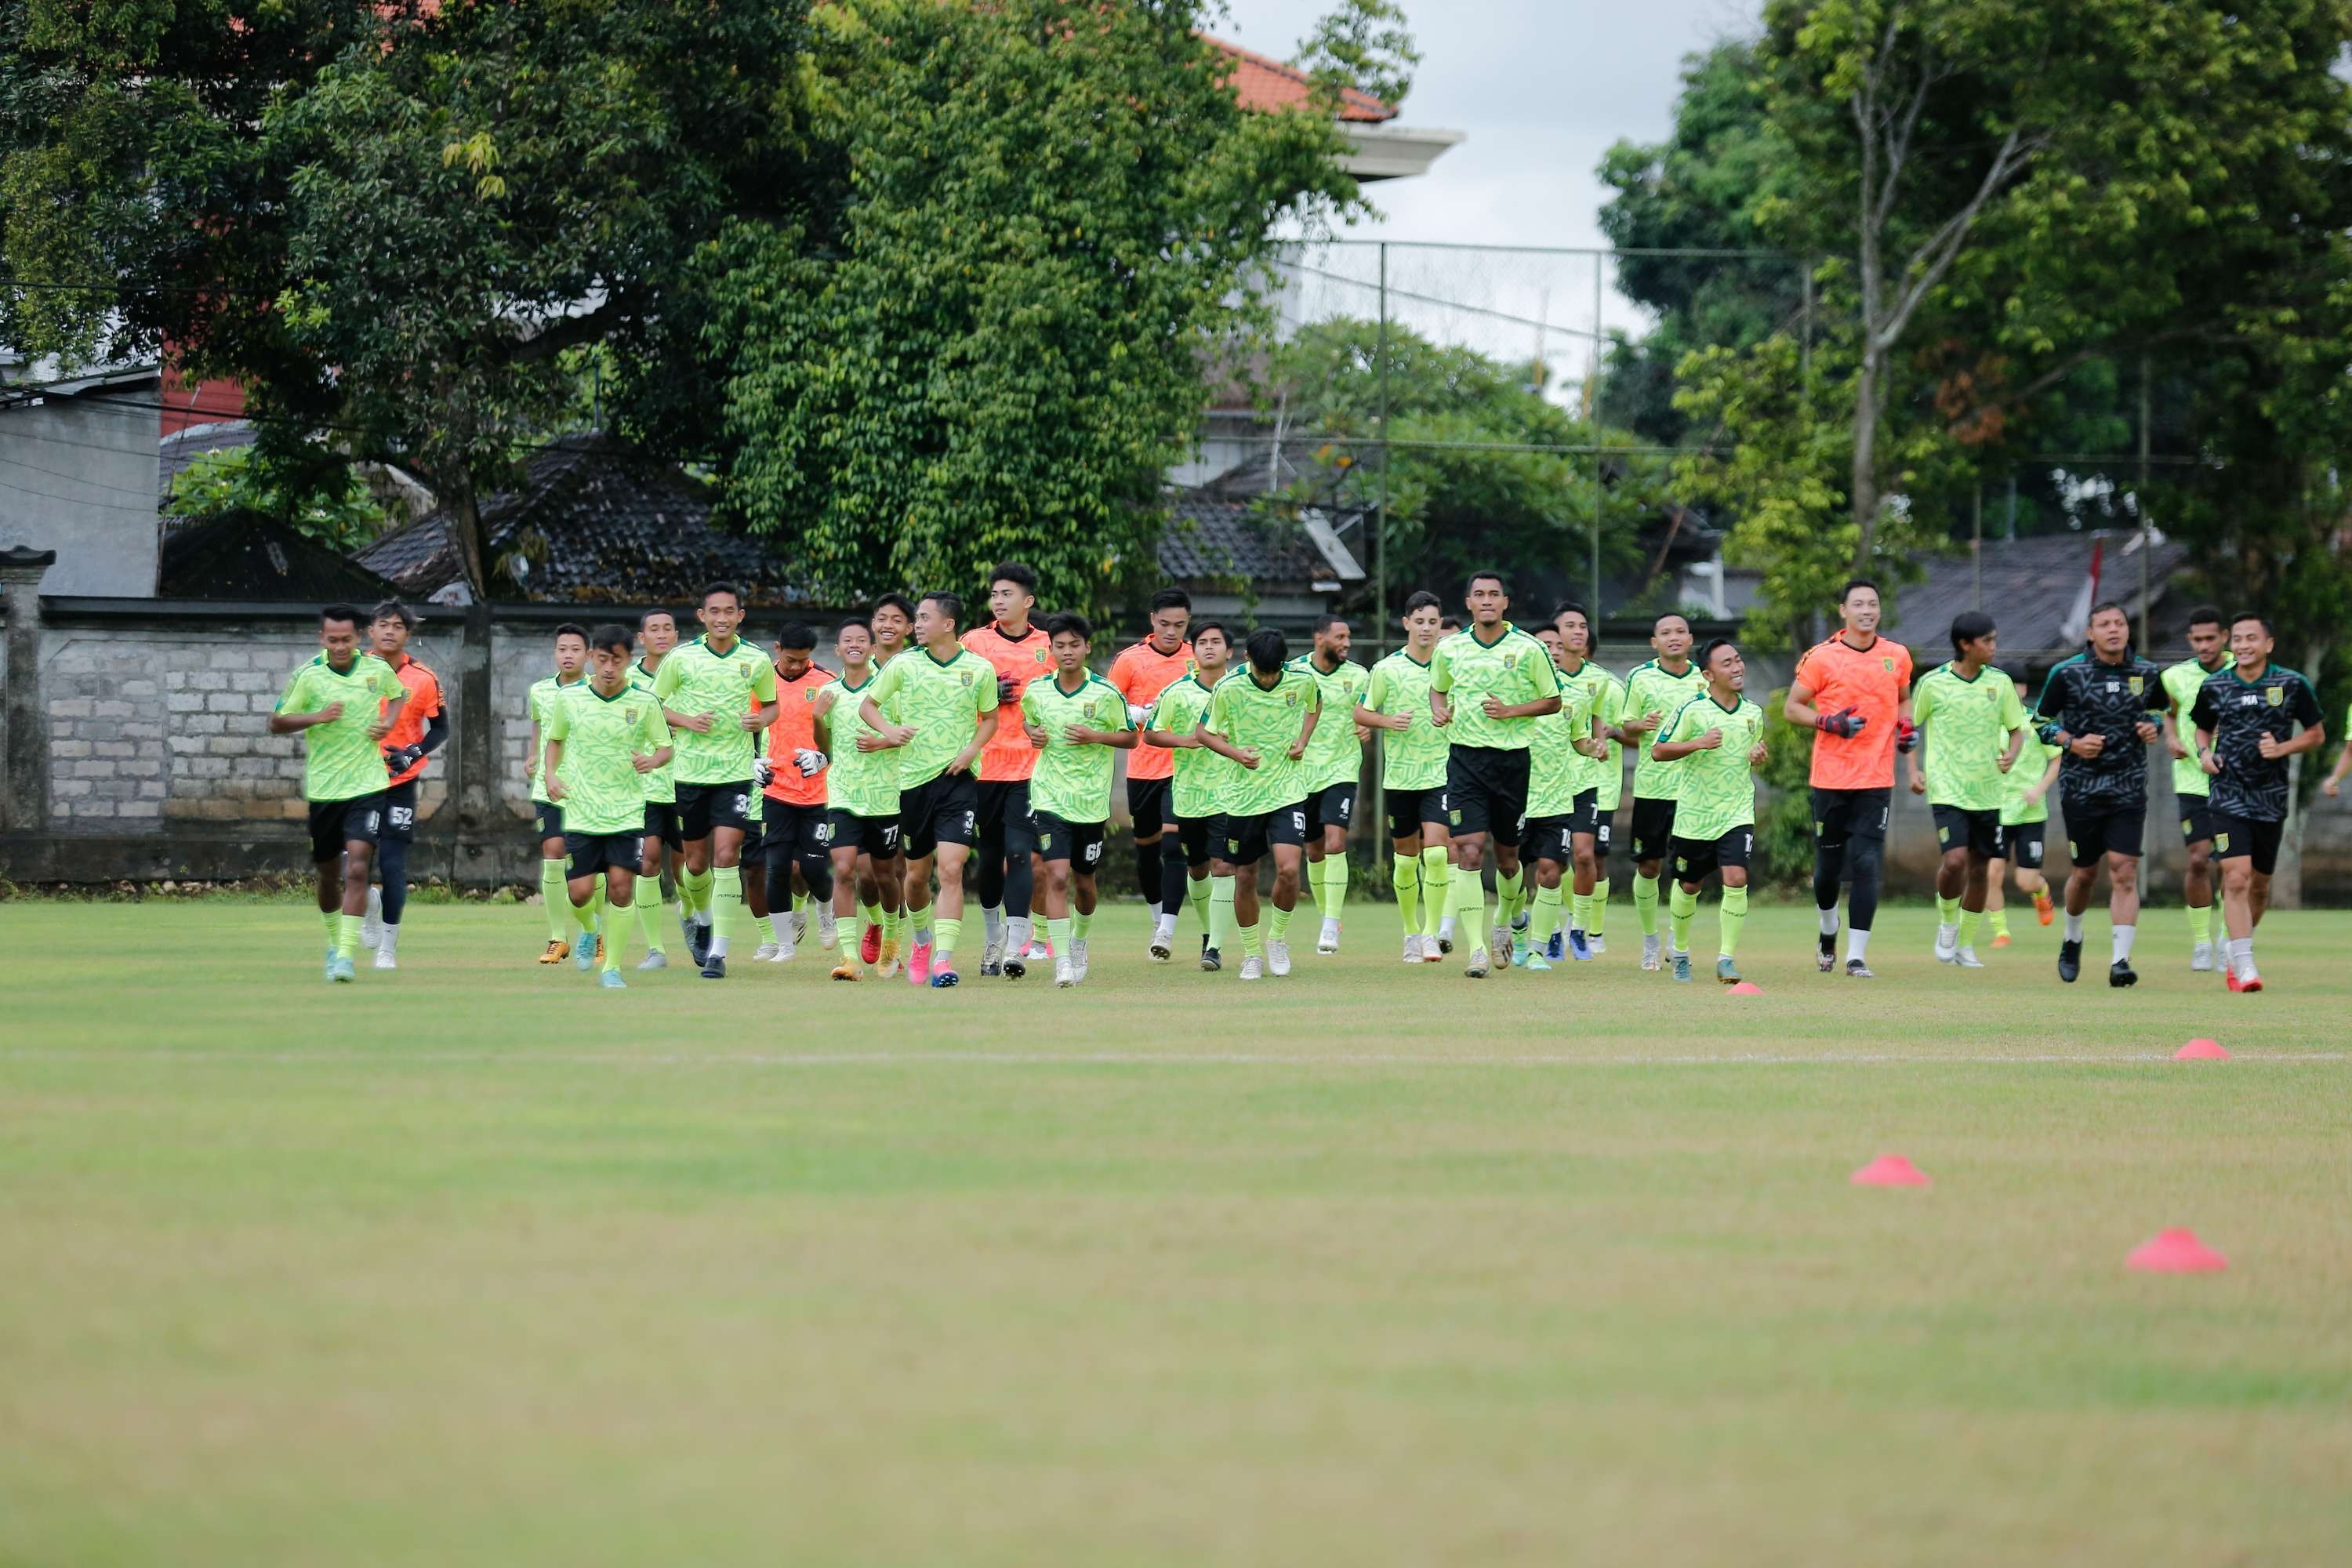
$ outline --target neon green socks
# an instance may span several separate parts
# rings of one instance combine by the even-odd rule
[[[1211,915],[1212,879],[1205,876],[1188,876],[1187,900],[1195,917],[1201,923],[1204,931],[1208,929]]]
[[[1045,921],[1048,941],[1054,945],[1057,957],[1067,958],[1074,934],[1073,921],[1070,917],[1049,917]]]
[[[1273,941],[1286,941],[1288,929],[1296,908],[1285,910],[1277,905],[1273,907],[1267,924],[1267,939]]]
[[[726,957],[732,934],[739,928],[744,905],[740,868],[723,867],[713,869],[709,898],[713,919],[712,955]]]
[[[1513,930],[1525,900],[1525,870],[1521,868],[1506,875],[1498,870],[1496,876],[1497,908],[1496,919],[1497,931],[1507,933]]]
[[[1992,930],[1996,937],[2005,937],[2011,935],[2007,921],[2005,908],[1990,911],[1990,921]]]
[[[961,918],[950,919],[940,918],[933,922],[933,964],[934,972],[941,968],[952,968],[951,958],[960,937],[962,921]]]
[[[1659,879],[1636,874],[1632,880],[1632,896],[1639,924],[1644,937],[1657,935],[1657,910],[1659,899]]]
[[[1346,854],[1328,854],[1318,865],[1316,889],[1318,907],[1324,919],[1337,920],[1341,917],[1349,879],[1349,866]]]
[[[1608,879],[1596,879],[1594,891],[1591,897],[1591,905],[1584,930],[1591,935],[1603,935],[1603,928],[1612,885]]]
[[[1722,889],[1719,914],[1719,955],[1727,958],[1734,957],[1748,912],[1748,889],[1742,887]]]
[[[1391,855],[1392,885],[1400,912],[1401,924],[1407,934],[1418,934],[1421,901],[1421,864],[1418,856]]]
[[[1951,926],[1958,923],[1960,912],[1960,906],[1958,898],[1947,899],[1938,895],[1936,900],[1938,922],[1941,926]]]
[[[1486,915],[1484,889],[1479,871],[1456,866],[1454,870],[1452,883],[1454,912],[1457,927],[1457,944],[1466,951],[1474,952],[1486,948]]]
[[[1210,880],[1207,923],[1211,948],[1223,952],[1229,948],[1236,931],[1235,907],[1235,878],[1229,875],[1213,877]]]
[[[1679,953],[1687,952],[1690,927],[1697,906],[1696,893],[1685,890],[1678,880],[1673,884],[1669,898],[1671,941],[1671,951]]]
[[[2211,925],[2212,905],[2187,906],[2186,912],[2193,942],[2199,945],[2209,945],[2211,940]]]
[[[1424,847],[1421,852],[1421,892],[1423,907],[1423,935],[1432,939],[1437,935],[1442,920],[1452,911],[1454,898],[1453,877],[1447,850],[1441,847]]]
[[[1070,921],[1070,933],[1076,941],[1084,941],[1087,939],[1092,917],[1090,912],[1076,911]]]
[[[570,903],[564,861],[543,858],[541,862],[541,892],[548,917],[550,941],[568,941],[570,927],[568,913]]]
[[[658,879],[641,876],[635,884],[633,904],[649,952],[667,952],[661,929],[666,921]]]
[[[1243,952],[1246,958],[1259,958],[1262,954],[1261,928],[1257,922],[1238,927]]]
[[[1570,929],[1580,931],[1589,931],[1594,897],[1590,894],[1578,894],[1571,891]]]
[[[341,911],[337,910],[321,910],[321,917],[325,929],[328,948],[332,952],[339,944],[341,930]]]
[[[336,949],[339,954],[347,959],[353,957],[359,948],[360,933],[363,917],[351,914],[338,914],[337,920]]]
[[[1957,942],[1959,947],[1969,947],[1973,945],[1980,917],[1980,912],[1962,910],[1958,924]]]
[[[1538,886],[1534,895],[1530,938],[1534,950],[1540,952],[1548,946],[1550,937],[1560,930],[1563,912],[1561,889],[1556,885],[1551,887]]]

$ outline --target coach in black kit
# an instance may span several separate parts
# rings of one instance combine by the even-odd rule
[[[2063,749],[2059,788],[2073,869],[2063,893],[2067,924],[2058,963],[2061,980],[2071,984],[2079,977],[2084,912],[2102,858],[2108,870],[2113,938],[2109,984],[2122,988],[2137,983],[2129,958],[2139,903],[2137,876],[2147,811],[2147,747],[2159,737],[2158,719],[2168,706],[2160,666],[2131,653],[2129,619],[2122,605],[2110,600],[2093,607],[2088,626],[2089,649],[2053,668],[2035,710],[2041,740]]]

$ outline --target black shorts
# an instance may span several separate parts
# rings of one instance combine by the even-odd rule
[[[1892,788],[1828,789],[1816,787],[1811,790],[1811,813],[1818,846],[1826,849],[1842,848],[1850,839],[1885,840],[1891,811]]]
[[[1309,794],[1305,801],[1307,838],[1308,842],[1318,841],[1326,826],[1338,826],[1344,830],[1350,826],[1359,785],[1353,783],[1333,784]]]
[[[1636,862],[1663,860],[1670,848],[1676,807],[1675,801],[1637,796],[1633,803],[1631,826],[1633,857]]]
[[[1032,812],[1031,824],[1038,855],[1046,861],[1068,861],[1082,874],[1092,875],[1101,860],[1107,825],[1101,822],[1075,823],[1051,813]]]
[[[1715,840],[1694,840],[1676,836],[1671,839],[1669,856],[1673,876],[1676,881],[1695,883],[1723,868],[1747,868],[1753,847],[1754,830],[1751,825],[1733,828]]]
[[[1213,856],[1213,850],[1222,832],[1222,816],[1178,817],[1173,820],[1175,831],[1187,868],[1196,870],[1206,866]]]
[[[1597,864],[1605,865],[1612,848],[1613,837],[1613,826],[1612,814],[1596,811],[1591,830],[1593,841],[1593,852]]]
[[[1036,851],[1035,833],[1029,795],[1030,780],[979,781],[976,785],[977,808],[976,831],[980,838],[1001,838],[1004,857],[1010,861],[1031,855]]]
[[[763,850],[772,862],[797,858],[822,859],[828,855],[832,842],[829,812],[821,805],[803,805],[783,802],[769,797],[763,804]]]
[[[1131,777],[1127,780],[1126,788],[1134,836],[1139,839],[1151,838],[1178,823],[1171,799],[1172,778],[1136,779]]]
[[[2016,866],[2039,870],[2043,865],[2046,820],[2038,822],[2003,825],[2004,857]]]
[[[2184,847],[2215,839],[2221,814],[2212,809],[2208,796],[2182,796],[2178,801],[2182,813],[2181,825]]]
[[[914,788],[901,791],[899,822],[902,850],[910,858],[929,858],[941,843],[971,847],[978,841],[979,784],[967,773],[942,773]],[[1027,837],[1024,816],[1024,838]],[[1026,784],[1022,781],[1024,800]]]
[[[1262,859],[1270,847],[1281,845],[1303,846],[1306,834],[1306,808],[1303,803],[1257,814],[1226,814],[1219,820],[1218,858],[1234,866],[1254,865]]]
[[[379,842],[413,843],[415,830],[418,784],[415,779],[391,786],[383,794],[383,815]]]
[[[1521,828],[1520,847],[1522,860],[1546,860],[1564,868],[1573,864],[1572,840],[1577,817],[1571,813],[1530,819]]]
[[[1387,790],[1384,799],[1387,829],[1391,838],[1419,837],[1421,827],[1432,825],[1445,826],[1450,822],[1446,791],[1443,785],[1420,789]]]
[[[897,858],[899,845],[899,823],[897,817],[861,816],[842,808],[830,808],[826,813],[828,847],[835,851],[848,847],[879,861]]]
[[[2275,871],[2284,827],[2284,821],[2255,821],[2217,810],[2211,814],[2215,858],[2224,860],[2251,857],[2254,872],[2266,878]]]
[[[382,791],[343,800],[309,803],[308,820],[314,863],[341,858],[349,843],[359,842],[373,846],[380,841],[383,824],[385,795]]]
[[[2078,868],[2098,865],[2105,855],[2113,854],[2137,858],[2142,856],[2145,826],[2145,802],[2135,802],[2126,805],[2063,805],[2071,864]]]
[[[2006,855],[2006,836],[1998,809],[1970,809],[1947,805],[1935,805],[1931,808],[1940,850],[1946,852],[1962,847],[1985,858],[2000,858]]]
[[[752,781],[748,778],[739,783],[715,784],[676,783],[676,810],[683,840],[688,842],[708,838],[716,827],[745,830],[752,822],[752,797],[755,792]]]
[[[751,863],[756,861],[763,852],[766,835],[766,829],[763,818],[748,819],[742,826],[742,839],[740,847],[740,863]]]
[[[565,836],[562,807],[552,803],[534,801],[533,805],[534,816],[534,837],[542,843],[549,839],[560,839]]]
[[[1452,832],[1463,835],[1487,835],[1498,847],[1516,849],[1519,825],[1526,814],[1530,760],[1526,750],[1454,746],[1449,752],[1447,788],[1448,823]]]
[[[658,840],[672,851],[682,851],[683,840],[677,810],[674,802],[648,802],[645,805],[642,837]]]
[[[636,874],[642,855],[642,835],[625,832],[615,834],[566,833],[567,878],[572,879],[600,875],[611,869]]]

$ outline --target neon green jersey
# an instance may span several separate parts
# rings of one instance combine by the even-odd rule
[[[1654,659],[1635,668],[1629,675],[1622,707],[1623,719],[1639,720],[1654,713],[1668,721],[1686,703],[1706,693],[1706,679],[1694,663],[1681,674],[1674,674]],[[1677,764],[1653,762],[1650,752],[1663,734],[1663,728],[1645,731],[1639,737],[1633,783],[1635,799],[1677,799]]]
[[[1218,685],[1212,699],[1206,727],[1237,748],[1255,749],[1259,760],[1255,769],[1234,766],[1223,789],[1225,813],[1235,816],[1255,816],[1303,803],[1307,792],[1302,764],[1290,759],[1287,749],[1297,741],[1309,715],[1319,712],[1319,687],[1294,665],[1284,665],[1271,687],[1261,685],[1254,669],[1242,666]]]
[[[820,695],[829,764],[825,773],[827,807],[864,817],[896,818],[899,808],[899,748],[861,752],[856,746],[857,738],[874,733],[860,711],[863,700],[871,692],[879,675],[870,669],[865,680],[853,687],[844,679],[830,683]]]
[[[1362,746],[1357,736],[1353,713],[1367,687],[1370,673],[1363,666],[1343,659],[1332,672],[1318,669],[1311,655],[1292,662],[1318,684],[1321,715],[1302,763],[1309,794],[1336,784],[1358,783],[1361,775]]]
[[[1589,659],[1582,662],[1575,673],[1560,672],[1564,706],[1570,688],[1580,689],[1586,716],[1579,735],[1588,734],[1594,720],[1613,726],[1622,717],[1622,688],[1608,671]],[[1590,757],[1577,752],[1575,763],[1578,795],[1591,788],[1612,808],[1616,803],[1604,793],[1611,763],[1622,748],[1612,742],[1609,759]]]
[[[1526,750],[1533,737],[1534,718],[1492,719],[1484,712],[1483,702],[1491,696],[1508,705],[1520,705],[1558,695],[1559,682],[1547,649],[1536,639],[1505,622],[1499,635],[1487,642],[1469,628],[1442,639],[1434,651],[1431,668],[1431,689],[1448,697],[1453,713],[1445,732],[1451,746],[1509,750]]]
[[[675,749],[673,778],[677,784],[749,784],[752,779],[760,736],[740,724],[755,699],[761,706],[777,700],[773,665],[748,643],[737,637],[722,654],[699,637],[677,647],[665,658],[655,678],[655,695],[668,711],[689,716],[709,715],[712,722],[707,734],[674,726]]]
[[[311,802],[335,802],[383,792],[390,781],[380,741],[369,734],[384,701],[405,700],[407,690],[389,664],[371,654],[358,652],[344,671],[334,670],[323,651],[293,671],[275,708],[280,713],[314,713],[340,701],[343,708],[336,720],[300,731],[305,750],[304,796]]]
[[[2021,826],[2047,821],[2049,813],[2047,795],[2029,804],[2024,797],[2027,792],[2040,784],[2052,761],[2063,755],[2062,748],[2043,743],[2030,732],[2011,773],[2004,776],[2000,820],[2004,826]]]
[[[1206,746],[1173,748],[1171,805],[1177,817],[1196,820],[1213,816],[1223,810],[1223,788],[1235,765]],[[1162,690],[1148,715],[1145,729],[1188,736],[1195,732],[1209,710],[1213,689],[1202,682],[1198,668]]]
[[[556,774],[564,787],[562,805],[565,831],[585,834],[641,834],[644,828],[646,783],[654,775],[637,772],[635,757],[654,754],[672,742],[656,698],[625,679],[620,692],[606,698],[585,680],[566,687],[551,707],[545,733],[548,741],[562,742]]]
[[[1591,688],[1583,683],[1563,681],[1561,689],[1562,707],[1559,712],[1537,718],[1529,752],[1529,779],[1525,815],[1530,821],[1569,816],[1584,784],[1583,764],[1589,760],[1575,749],[1575,741],[1589,736],[1591,723]]]
[[[1382,658],[1370,668],[1361,705],[1384,715],[1407,717],[1412,726],[1403,731],[1380,731],[1383,788],[1393,791],[1444,788],[1447,778],[1448,732],[1433,724],[1429,699],[1433,668],[1402,650]]]
[[[1102,677],[1086,671],[1076,692],[1064,690],[1057,673],[1028,682],[1021,704],[1022,720],[1045,731],[1047,743],[1037,753],[1029,790],[1032,811],[1052,814],[1072,823],[1098,823],[1109,820],[1116,749],[1100,742],[1075,742],[1066,738],[1066,730],[1073,724],[1112,732],[1130,730],[1125,698]]]
[[[942,662],[925,648],[911,648],[884,668],[869,695],[887,719],[896,724],[913,727],[916,734],[899,750],[898,776],[901,790],[913,790],[939,776],[975,739],[980,717],[996,710],[996,669],[988,661],[959,646],[953,657]],[[981,775],[976,756],[971,775]]]
[[[533,683],[527,692],[530,718],[538,739],[528,760],[530,797],[535,803],[548,804],[543,774],[545,744],[555,709],[564,695],[586,683],[583,676],[566,682],[556,677],[549,677]]]
[[[2005,777],[1998,763],[2010,746],[2011,731],[2025,727],[2026,715],[2010,678],[1999,669],[1987,668],[1972,679],[1960,674],[1956,663],[1947,663],[1921,677],[1913,689],[1913,716],[1926,744],[1925,772],[1929,804],[1975,810],[1999,810],[2005,796]]]
[[[646,801],[656,804],[675,804],[674,762],[642,776]],[[649,697],[654,697],[655,672],[646,670],[640,661],[630,666],[628,677],[631,685]]]
[[[2164,668],[2160,681],[2170,702],[2176,730],[2190,754],[2172,761],[2174,791],[2177,796],[2205,798],[2210,795],[2210,778],[2196,759],[2194,735],[2189,717],[2206,678],[2231,665],[2226,651],[2217,665],[2209,668],[2191,657]]]
[[[1754,825],[1755,791],[1748,754],[1762,734],[1765,716],[1756,704],[1743,698],[1727,710],[1705,692],[1685,703],[1655,736],[1659,741],[1687,742],[1700,738],[1710,729],[1721,730],[1721,744],[1717,748],[1695,752],[1669,765],[1679,771],[1674,837],[1700,841],[1714,840],[1737,828]]]

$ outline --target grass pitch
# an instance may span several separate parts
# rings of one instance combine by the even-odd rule
[[[2032,925],[1980,975],[1935,966],[1926,910],[1889,912],[1867,985],[1812,973],[1810,910],[1759,910],[1743,944],[1758,999],[1637,973],[1638,929],[1621,902],[1601,963],[1478,983],[1393,962],[1392,909],[1352,907],[1345,954],[1318,960],[1305,916],[1293,978],[1253,984],[1144,962],[1139,910],[1108,915],[1087,986],[831,984],[816,952],[711,985],[677,968],[614,994],[530,962],[544,936],[535,910],[415,907],[397,973],[322,984],[317,918],[295,904],[0,905],[0,1563],[103,1563],[1969,1562],[2340,1563],[2352,1556],[2352,916],[2285,914],[2264,931],[2263,997],[2189,974],[2177,911],[2147,917],[2137,991],[2056,984],[2053,934]],[[2232,1260],[2219,1277],[2134,1276],[2125,1252],[2166,1225],[2190,1225]],[[1926,1191],[1853,1190],[1846,1173],[1879,1151],[1905,1152],[1936,1178]],[[2227,1064],[2163,1059],[2198,1033],[2237,1053]]]

